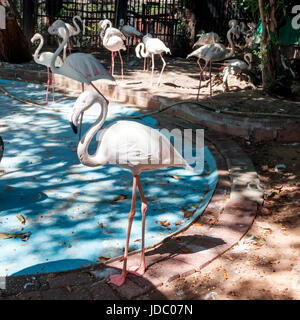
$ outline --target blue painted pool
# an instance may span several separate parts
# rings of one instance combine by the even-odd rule
[[[0,93],[0,133],[5,143],[5,152],[0,165],[0,232],[12,233],[29,232],[29,237],[26,242],[18,238],[0,239],[0,276],[17,275],[60,271],[78,268],[111,258],[122,255],[126,236],[128,212],[130,208],[132,176],[129,171],[115,166],[107,166],[99,168],[91,168],[81,165],[76,154],[69,150],[76,145],[77,138],[69,127],[68,114],[76,99],[56,94],[57,104],[50,106],[63,112],[55,112],[23,104]],[[183,228],[203,212],[213,193],[218,179],[215,159],[206,145],[201,151],[204,155],[204,170],[200,172],[191,172],[184,169],[170,168],[140,174],[148,205],[146,224],[146,246],[154,245],[166,237]],[[14,81],[0,80],[0,85],[15,95],[40,103],[44,100],[46,86]],[[141,249],[141,226],[140,199],[138,198],[136,215],[134,219],[130,241],[130,250]],[[134,110],[111,103],[107,123],[118,117],[137,114]],[[83,133],[94,121],[95,117],[92,111],[84,117]],[[157,124],[155,118],[146,117],[139,121],[156,128]],[[26,219],[25,225],[17,218],[17,213]],[[194,212],[186,217],[187,212]]]

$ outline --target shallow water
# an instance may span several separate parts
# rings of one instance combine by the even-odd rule
[[[20,239],[0,239],[0,275],[16,275],[60,271],[78,268],[110,258],[122,255],[126,237],[128,213],[130,208],[132,176],[131,172],[113,165],[94,168],[86,167],[79,163],[78,156],[69,149],[76,147],[77,139],[69,125],[68,114],[76,99],[65,97],[56,93],[56,105],[47,105],[63,112],[49,111],[25,105],[0,93],[0,132],[5,144],[5,151],[0,167],[5,173],[0,176],[0,232],[16,233],[21,232],[30,232],[27,242]],[[203,170],[193,172],[178,168],[167,168],[141,174],[141,179],[148,206],[146,222],[146,246],[154,245],[166,237],[183,228],[201,214],[211,198],[218,180],[216,161],[207,146],[197,151],[204,156]],[[40,103],[44,100],[45,86],[21,82],[0,80],[0,85],[15,95]],[[130,242],[130,250],[141,249],[141,223],[140,200],[138,196],[137,203],[137,210],[132,227]],[[138,114],[134,110],[111,103],[106,124],[118,117]],[[94,122],[97,109],[93,107],[84,117],[83,133]],[[157,129],[155,118],[146,117],[139,121]],[[19,221],[15,214],[21,214],[26,220],[25,225]],[[189,217],[184,218],[184,212],[190,212]],[[96,148],[95,140],[90,153]]]

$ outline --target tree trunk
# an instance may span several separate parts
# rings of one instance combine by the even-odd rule
[[[31,47],[29,43],[25,38],[16,20],[16,16],[14,11],[11,5],[9,0],[0,0],[0,5],[4,6],[6,10],[6,29],[0,30],[0,60],[7,62],[14,63],[20,63],[29,62],[32,58]]]
[[[266,12],[265,5],[266,1],[258,0],[259,7],[262,24],[262,34],[261,39],[260,46],[262,57],[262,77],[263,89],[271,93],[276,85],[279,75],[283,73],[282,67],[280,59],[280,49],[278,37],[278,26],[276,16],[276,6],[275,0],[267,0],[269,8]]]
[[[185,25],[186,27],[186,35],[189,41],[189,46],[192,47],[195,41],[195,32],[196,22],[196,17],[194,9],[194,4],[192,3],[186,3],[186,7],[185,11],[186,21]]]

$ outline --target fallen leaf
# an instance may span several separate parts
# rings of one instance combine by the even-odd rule
[[[224,268],[224,279],[227,280],[228,278],[226,270]]]
[[[98,258],[98,262],[106,261],[110,259],[111,258],[103,257],[105,256],[101,256]]]
[[[184,178],[176,176],[175,174],[171,174],[167,176],[173,178],[175,179],[178,180],[184,180]]]
[[[187,248],[183,249],[181,249],[182,252],[186,254],[187,253],[191,253],[191,250]]]
[[[70,294],[72,292],[72,288],[70,286],[66,286],[66,288],[69,292]]]
[[[195,223],[194,226],[203,226],[203,224],[199,223]]]
[[[28,233],[0,233],[0,239],[18,238],[19,238],[23,241],[27,241],[28,240],[30,236],[30,232],[26,232]]]
[[[98,223],[99,227],[102,228],[103,228],[103,223]]]
[[[23,215],[19,214],[16,214],[16,216],[21,223],[24,224],[26,223],[26,220]]]
[[[181,212],[182,210],[184,214],[184,218],[189,218],[193,216],[197,209],[195,209],[191,211],[188,210],[183,207],[181,207]]]
[[[121,194],[117,196],[111,201],[114,202],[125,199],[128,197],[125,195]]]

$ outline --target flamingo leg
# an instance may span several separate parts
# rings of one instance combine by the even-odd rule
[[[154,54],[152,54],[152,67],[151,82],[151,87],[153,83],[154,66]]]
[[[142,202],[141,210],[142,214],[142,245],[141,260],[140,265],[139,267],[132,270],[130,272],[135,274],[139,276],[141,276],[145,273],[146,269],[145,252],[145,225],[147,206],[148,208],[147,202],[144,195],[141,183],[139,176],[137,176],[137,184]]]
[[[96,87],[91,81],[90,85],[106,100],[107,104],[109,104],[109,102],[103,95]]]
[[[200,73],[202,71],[201,62],[200,61],[200,57],[197,61],[197,63],[200,69]],[[206,78],[205,73],[203,73],[203,79],[205,82]]]
[[[111,52],[111,74],[113,77],[114,73],[114,52]]]
[[[71,54],[71,46],[70,41],[69,39],[68,44],[69,54]]]
[[[127,50],[127,63],[129,60],[129,38],[126,38]]]
[[[48,77],[47,83],[46,96],[46,101],[42,104],[48,104],[48,94],[50,82],[50,72],[49,67],[47,67],[47,71]]]
[[[160,56],[163,62],[163,66],[158,80],[157,85],[159,86],[160,85],[161,77],[166,65],[166,63],[162,56],[162,54],[160,54]]]
[[[110,275],[110,279],[108,283],[111,283],[120,286],[125,282],[127,274],[127,267],[128,251],[129,243],[131,228],[134,216],[135,216],[136,198],[136,193],[138,176],[134,174],[133,179],[132,195],[131,208],[128,217],[128,226],[126,239],[126,243],[123,262],[123,267],[122,272],[123,273],[119,274]]]
[[[210,97],[212,100],[212,94],[211,79],[211,73],[212,63],[210,60],[209,78],[210,80]]]
[[[120,58],[121,64],[121,71],[122,81],[123,79],[123,60],[119,49],[118,53]]]
[[[55,80],[55,76],[53,72],[52,73],[52,93],[53,99],[52,104],[56,103],[55,102],[54,93]]]
[[[197,97],[197,100],[199,100],[199,96],[201,85],[201,83],[202,75],[207,66],[207,65],[209,62],[209,60],[207,60],[204,67],[200,73],[199,85]]]

